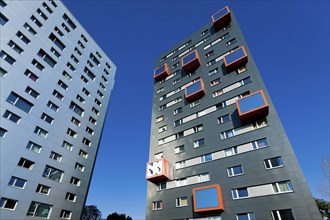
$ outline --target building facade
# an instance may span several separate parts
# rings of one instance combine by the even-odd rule
[[[146,177],[148,181],[146,213],[146,219],[159,219],[252,220],[279,219],[284,220],[321,219],[319,213],[297,160],[281,123],[235,18],[230,8],[226,7],[213,15],[211,22],[160,56],[157,60],[154,75],[154,91],[149,160],[146,171]]]
[[[84,205],[92,174],[111,92],[113,87],[116,68],[113,63],[68,10],[60,1],[47,0],[43,1],[8,1],[0,0],[1,64],[1,117],[0,122],[1,160],[0,219],[79,219]]]

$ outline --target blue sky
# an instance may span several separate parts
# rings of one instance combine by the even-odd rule
[[[110,100],[108,114],[88,196],[87,203],[96,205],[101,211],[104,217],[113,212],[125,213],[136,219],[144,219],[145,215],[146,189],[145,168],[148,157],[153,84],[153,73],[156,57],[170,48],[209,22],[213,13],[227,5],[233,10],[242,30],[251,52],[270,94],[314,196],[321,196],[316,192],[322,180],[321,162],[324,157],[329,157],[329,1],[182,1],[113,1],[107,0],[82,1],[64,0],[64,3],[117,66],[116,81]]]

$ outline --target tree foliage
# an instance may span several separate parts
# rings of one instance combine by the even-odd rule
[[[106,220],[131,220],[133,219],[129,216],[124,215],[126,214],[119,214],[115,212],[116,213],[109,214]]]
[[[315,198],[315,201],[322,217],[325,217],[330,218],[330,202],[328,202],[322,199]]]
[[[101,217],[101,213],[95,205],[88,205],[90,206],[86,206],[83,208],[81,220],[99,220],[103,219]]]

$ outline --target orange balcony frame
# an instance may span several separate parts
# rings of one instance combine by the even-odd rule
[[[214,14],[212,16],[212,20],[215,30],[217,31],[227,26],[231,21],[231,19],[230,10],[228,6],[225,6],[225,7],[218,11]],[[219,18],[215,18],[215,15],[222,11],[223,10],[227,10],[227,13],[223,15]]]
[[[220,185],[219,184],[215,184],[213,185],[205,186],[197,188],[193,188],[193,198],[194,208],[194,212],[198,213],[199,212],[203,212],[214,211],[218,210],[223,211],[224,209],[223,199]],[[196,193],[196,191],[205,189],[209,189],[212,188],[216,188],[217,195],[218,199],[218,206],[207,208],[197,208]]]
[[[236,105],[241,122],[249,122],[253,121],[266,117],[269,113],[269,105],[264,93],[262,90],[259,90],[255,92],[236,100]],[[239,101],[250,97],[258,93],[261,93],[262,98],[264,102],[264,105],[261,106],[250,110],[243,113],[239,105]]]
[[[146,174],[146,179],[151,182],[156,183],[162,182],[173,178],[173,174],[171,170],[171,165],[166,159],[162,158],[161,159],[153,161],[154,162],[149,162],[147,163]],[[162,173],[153,175],[148,175],[148,165],[159,161],[163,161]]]
[[[240,46],[240,47],[236,49],[230,53],[225,56],[224,59],[224,64],[227,71],[228,72],[230,72],[241,67],[247,63],[248,61],[248,57],[246,52],[244,46]],[[235,52],[239,50],[242,49],[244,55],[241,57],[233,61],[228,63],[226,59],[226,57]]]
[[[169,75],[169,68],[167,63],[164,63],[164,64],[158,67],[154,70],[154,78],[157,82],[158,81],[165,78]],[[156,71],[163,67],[164,65],[165,67],[165,68],[163,72],[157,74],[156,72],[158,72]]]
[[[197,50],[194,50],[194,51],[183,57],[182,57],[181,61],[182,65],[182,69],[187,73],[188,73],[198,68],[199,67],[201,62],[200,63],[200,58]],[[192,60],[186,63],[184,63],[184,58],[194,53],[195,53],[197,57]]]
[[[191,84],[186,86],[185,89],[185,97],[187,101],[191,102],[196,100],[204,96],[205,94],[205,89],[204,84],[202,79],[198,79],[200,80],[196,80],[195,82]],[[192,85],[198,82],[199,82],[201,83],[201,89],[189,95],[187,93],[187,88]]]

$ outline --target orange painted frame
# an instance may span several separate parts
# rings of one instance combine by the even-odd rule
[[[225,7],[217,11],[217,12],[212,15],[212,21],[213,23],[217,21],[218,20],[219,20],[225,16],[230,13],[230,10],[228,6],[225,6]],[[214,15],[215,15],[219,12],[223,10],[225,8],[227,9],[227,13],[220,17],[221,18],[215,19],[214,20]]]
[[[264,93],[263,90],[259,90],[255,92],[241,98],[237,100],[236,101],[236,108],[237,108],[240,119],[244,121],[248,119],[251,114],[251,113],[255,112],[257,114],[268,114],[268,111],[269,105]],[[238,102],[243,99],[247,98],[253,95],[258,94],[256,93],[261,93],[263,100],[265,104],[264,105],[246,112],[242,113],[239,106]]]
[[[230,53],[225,56],[224,59],[224,64],[227,71],[229,72],[236,68],[238,68],[247,63],[248,61],[248,57],[246,52],[244,46],[240,46],[240,47],[236,49]],[[236,51],[240,49],[242,49],[244,54],[244,56],[235,60],[230,63],[227,63],[226,58],[226,56],[230,55],[230,54],[235,52]],[[239,67],[236,66],[238,65]]]
[[[166,159],[162,158],[157,160],[156,160],[152,162],[148,162],[146,165],[147,165],[146,170],[146,179],[151,182],[157,182],[166,180],[170,178],[169,175],[169,163]],[[156,162],[162,160],[163,160],[163,172],[161,174],[153,175],[148,177],[148,164]]]
[[[221,9],[215,13],[210,17],[212,17],[212,21],[215,29],[217,31],[229,24],[231,22],[231,18],[230,13],[231,12],[228,6],[225,6],[225,7]],[[220,12],[220,11],[224,9],[225,8],[227,9],[227,13],[223,15],[219,18],[218,19],[214,19],[214,15],[215,15]]]
[[[215,185],[211,185],[197,188],[193,188],[193,196],[194,208],[194,212],[202,212],[218,210],[224,210],[223,198],[222,195],[221,188],[219,184],[213,184]],[[198,209],[196,206],[196,191],[205,189],[209,189],[210,188],[216,188],[217,191],[218,199],[219,206],[210,208],[204,208]]]
[[[184,91],[185,97],[188,101],[194,100],[192,99],[197,98],[199,98],[205,94],[205,89],[204,84],[202,79],[198,79],[200,80],[195,80],[197,81],[191,84],[192,85],[200,81],[201,83],[201,89],[189,95],[187,95],[187,88],[188,86],[185,87],[185,93]]]
[[[169,68],[167,63],[164,63],[164,64],[157,67],[154,71],[154,79],[157,80],[157,81],[162,79],[168,76],[169,74]],[[165,66],[165,71],[159,74],[156,74],[156,70],[162,67],[163,66]]]
[[[201,62],[200,63],[200,58],[197,50],[194,50],[194,51],[181,58],[182,67],[185,72],[189,72],[199,67]],[[192,60],[185,64],[184,65],[184,61],[183,59],[188,56],[192,54],[192,53],[196,53],[196,58]]]

